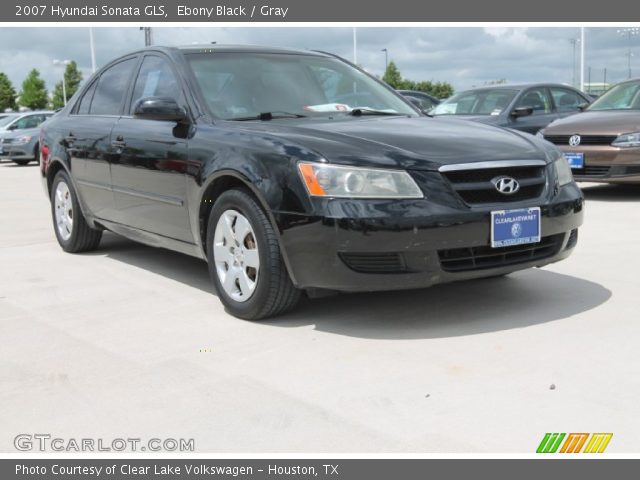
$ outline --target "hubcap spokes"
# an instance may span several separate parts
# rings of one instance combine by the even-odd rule
[[[63,180],[57,184],[54,198],[55,220],[57,229],[60,236],[65,241],[69,239],[72,233],[73,227],[73,206],[71,196],[71,194],[67,185]]]
[[[226,210],[220,217],[216,226],[214,237],[213,254],[216,271],[221,284],[226,294],[236,301],[243,302],[249,299],[254,292],[257,284],[260,264],[258,248],[254,232],[247,218],[236,210]]]

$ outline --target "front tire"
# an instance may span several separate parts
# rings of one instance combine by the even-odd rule
[[[77,195],[67,173],[62,169],[55,176],[51,189],[51,209],[54,229],[58,242],[64,251],[71,253],[76,253],[94,250],[98,247],[102,236],[102,231],[91,228],[86,221],[79,206]]]
[[[258,320],[282,314],[294,308],[301,297],[301,291],[295,288],[284,264],[276,234],[263,209],[247,191],[234,189],[222,194],[216,201],[209,215],[207,231],[207,254],[210,274],[219,297],[228,312],[237,317],[252,320]]]

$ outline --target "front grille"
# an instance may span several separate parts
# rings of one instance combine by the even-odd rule
[[[1,141],[2,144],[9,144],[13,143],[13,139],[11,138],[3,138]]]
[[[602,177],[608,175],[610,170],[610,166],[589,166],[587,165],[582,168],[578,169],[572,169],[574,176],[589,177]]]
[[[357,272],[364,273],[404,273],[408,271],[401,253],[362,253],[340,252],[339,255],[343,262],[351,269]]]
[[[538,198],[543,192],[546,182],[545,166],[519,166],[447,171],[441,172],[464,202],[470,205],[483,204],[492,204],[509,203]],[[506,195],[498,191],[492,181],[501,176],[511,177],[518,181],[520,188],[515,194]]]
[[[580,136],[580,145],[609,145],[617,138],[616,136],[594,135],[587,135],[585,136]],[[551,135],[547,136],[544,136],[544,139],[554,144],[558,145],[562,145],[566,146],[569,145],[569,139],[574,135]]]
[[[441,267],[446,272],[457,272],[495,268],[540,260],[552,256],[558,252],[562,244],[564,234],[542,237],[540,243],[518,245],[496,248],[487,246],[442,250],[438,251]]]

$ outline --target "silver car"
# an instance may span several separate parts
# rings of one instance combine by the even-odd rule
[[[47,110],[38,112],[10,113],[0,115],[0,157],[8,159],[20,165],[25,165],[32,161],[38,161],[38,150],[39,126],[55,113]]]

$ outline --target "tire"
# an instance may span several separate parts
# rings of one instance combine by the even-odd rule
[[[91,228],[86,221],[79,206],[77,195],[66,171],[62,170],[56,174],[52,185],[50,198],[51,202],[51,209],[54,231],[58,242],[64,251],[71,253],[77,253],[95,250],[99,245],[102,235],[102,231]]]
[[[229,313],[239,318],[251,320],[259,320],[282,314],[294,308],[303,293],[292,284],[283,260],[276,234],[263,209],[246,190],[234,189],[225,192],[217,199],[210,213],[207,228],[207,255],[210,274],[219,298]]]
[[[20,160],[13,159],[15,160],[11,160],[16,164],[21,166],[25,166],[32,160],[18,159]]]

